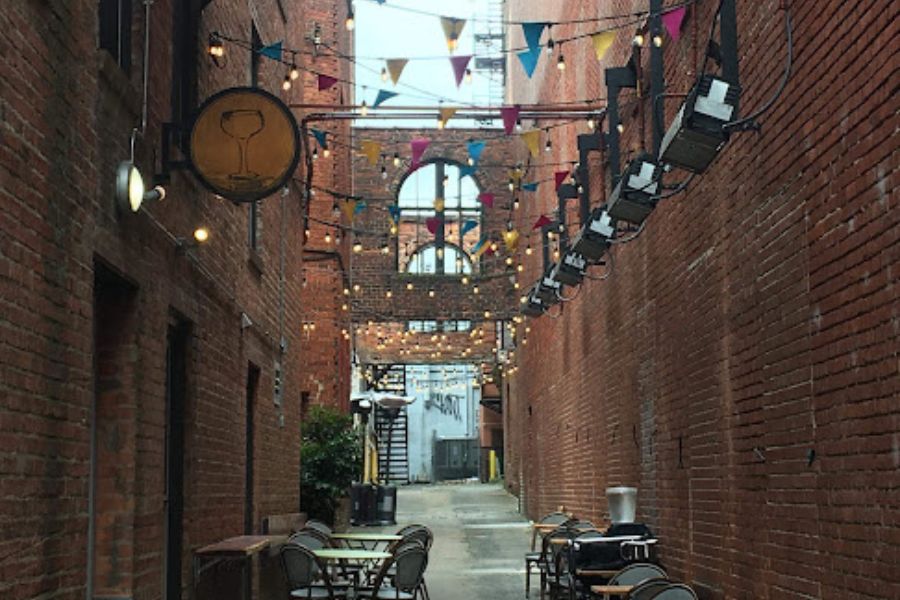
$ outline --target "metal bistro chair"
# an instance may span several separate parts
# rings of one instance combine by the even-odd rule
[[[685,584],[670,584],[661,589],[651,596],[647,596],[648,599],[657,600],[697,600],[698,598],[692,588]]]
[[[634,587],[627,596],[628,600],[650,600],[662,590],[670,586],[671,582],[666,579],[648,579]]]
[[[526,573],[525,581],[526,593],[526,598],[530,597],[530,578],[533,566],[540,569],[542,551],[535,551],[536,542],[539,534],[542,540],[546,534],[540,533],[536,527],[532,531],[531,547],[531,551],[527,552],[524,556]],[[537,522],[540,524],[545,524],[562,525],[571,520],[569,515],[563,512],[554,512],[546,515]]]
[[[668,575],[664,569],[657,565],[649,563],[635,563],[623,568],[610,579],[609,585],[637,585],[645,581],[652,579],[667,579]]]
[[[286,543],[281,547],[280,556],[283,570],[288,586],[288,600],[314,599],[319,600],[334,600],[346,598],[346,589],[334,587],[324,565],[311,549],[292,543]],[[317,578],[321,578],[321,583],[316,582]]]
[[[545,592],[549,593],[551,600],[555,600],[563,595],[569,595],[570,582],[567,556],[569,551],[569,544],[578,536],[578,532],[564,526],[554,530],[544,537],[542,541],[542,556],[539,565],[541,573],[541,599],[545,599]],[[558,540],[564,540],[564,543],[559,543]]]
[[[359,590],[357,598],[371,600],[414,600],[420,597],[421,585],[427,565],[427,553],[420,543],[413,542],[397,549],[395,555],[385,560],[381,566],[372,588]]]

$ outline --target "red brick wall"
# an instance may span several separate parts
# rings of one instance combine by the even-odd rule
[[[355,322],[425,319],[464,319],[480,322],[485,320],[484,311],[491,311],[490,319],[511,317],[517,292],[509,278],[516,273],[503,262],[507,254],[499,236],[505,229],[513,196],[507,186],[507,169],[516,163],[513,157],[518,139],[498,137],[496,131],[461,129],[436,130],[354,129],[354,138],[358,145],[363,139],[382,143],[382,152],[387,156],[388,180],[381,179],[381,163],[372,166],[362,154],[354,157],[355,193],[366,199],[368,208],[354,219],[353,227],[362,232],[363,251],[352,256],[352,282],[360,284],[360,291],[352,295],[351,313]],[[482,274],[472,277],[469,285],[462,284],[459,276],[438,277],[397,273],[397,243],[392,239],[388,255],[380,252],[391,225],[387,207],[394,202],[407,167],[394,168],[390,160],[396,150],[408,162],[410,140],[418,137],[428,137],[433,141],[422,160],[444,158],[465,165],[468,157],[466,143],[470,139],[488,139],[476,177],[482,190],[495,194],[494,207],[483,211],[482,231],[498,242],[501,250],[493,256],[483,258]],[[408,282],[415,283],[412,291],[405,288]],[[474,284],[479,285],[479,294],[472,293]],[[434,298],[428,295],[429,290],[434,290]]]
[[[613,249],[616,270],[608,281],[585,281],[578,299],[564,306],[560,319],[534,319],[505,405],[507,484],[524,497],[529,516],[536,517],[562,504],[584,517],[602,520],[607,511],[603,488],[622,484],[639,486],[639,516],[662,538],[661,557],[671,574],[694,585],[702,598],[900,598],[900,512],[896,501],[900,412],[897,263],[898,251],[897,164],[896,53],[885,52],[896,36],[897,9],[877,2],[794,2],[795,71],[784,94],[762,121],[762,132],[735,135],[711,169],[695,179],[687,193],[660,203],[639,240]],[[743,113],[769,99],[781,74],[785,44],[779,2],[738,3]],[[634,29],[626,28],[603,62],[598,64],[587,41],[566,44],[567,72],[541,66],[529,84],[514,63],[511,92],[514,102],[605,97],[601,68],[623,65]],[[678,44],[665,37],[667,92],[682,93],[690,88],[716,3],[697,3],[691,8]],[[517,3],[513,18],[579,18],[601,9],[571,2],[552,9],[538,1]],[[640,145],[641,117],[649,144],[648,98],[624,111],[623,155]],[[570,160],[575,153],[575,126],[554,136],[555,158]],[[607,2],[601,7],[612,15],[646,8],[645,2]],[[556,38],[594,30],[597,26],[554,27]],[[667,123],[678,108],[678,99],[666,102]],[[592,175],[602,182],[609,175],[598,164]],[[554,206],[548,193],[541,208]],[[526,272],[536,277],[536,260]]]
[[[119,215],[113,205],[114,168],[128,153],[129,133],[140,117],[143,5],[134,2],[133,74],[127,78],[97,46],[97,1],[67,2],[15,2],[0,11],[0,72],[5,83],[0,90],[0,371],[0,595],[4,598],[84,598],[87,579],[92,404],[101,391],[93,386],[93,330],[112,331],[111,312],[94,312],[94,265],[106,265],[135,288],[117,355],[123,370],[105,374],[99,381],[118,390],[114,402],[119,428],[98,430],[124,437],[118,454],[127,480],[106,498],[116,505],[100,509],[104,517],[114,514],[122,528],[110,533],[107,521],[98,521],[97,540],[118,539],[95,563],[95,590],[138,599],[159,598],[162,579],[164,472],[166,330],[173,313],[190,322],[185,443],[184,586],[191,588],[190,554],[197,547],[243,532],[246,409],[245,396],[248,362],[260,368],[255,420],[254,524],[267,514],[298,510],[300,392],[308,388],[301,328],[307,304],[318,304],[317,287],[303,289],[302,202],[298,186],[261,202],[261,243],[253,258],[247,244],[248,209],[211,196],[187,172],[174,173],[165,201],[138,215]],[[208,5],[201,18],[198,46],[190,56],[199,61],[199,100],[222,88],[249,83],[249,52],[227,44],[224,68],[213,67],[204,54],[206,35],[213,30],[248,41],[253,17],[265,44],[284,38],[285,47],[304,48],[305,6],[273,0],[222,0]],[[158,0],[153,3],[148,132],[137,144],[138,163],[146,175],[158,171],[160,123],[170,121],[173,0]],[[205,246],[181,254],[173,238],[186,237],[200,224],[208,226],[212,235]],[[261,86],[280,96],[285,67],[263,60]],[[281,408],[273,403],[273,372],[282,337],[287,344],[282,362],[284,398]],[[347,377],[330,362],[327,368],[336,391],[347,387]],[[242,312],[254,322],[247,330],[241,327]],[[334,351],[346,360],[346,347]]]

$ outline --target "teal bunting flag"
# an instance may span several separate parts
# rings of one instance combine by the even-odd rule
[[[277,42],[263,47],[259,50],[259,54],[273,60],[281,60],[282,56],[282,40]]]
[[[531,49],[519,52],[517,55],[522,65],[525,72],[529,79],[533,76],[536,66],[541,55],[540,47],[535,49]]]
[[[327,132],[315,129],[311,129],[312,134],[321,148],[326,149],[327,147]]]
[[[463,223],[459,234],[464,235],[470,231],[478,227],[478,221],[474,220],[468,220]]]
[[[375,100],[372,106],[374,108],[376,108],[383,103],[388,100],[398,95],[397,93],[386,90],[379,90]]]
[[[360,200],[358,201],[357,201],[353,212],[354,216],[357,215],[362,212],[367,208],[367,204],[364,200]]]
[[[459,168],[459,178],[461,179],[467,176],[474,176],[476,172],[476,167],[467,165]]]
[[[470,140],[467,144],[468,152],[470,157],[474,163],[477,163],[484,149],[486,144],[482,141],[478,141]]]
[[[387,207],[391,217],[391,218],[396,225],[399,222],[401,210],[398,205],[391,205]]]
[[[532,192],[536,192],[538,188],[538,184],[537,182],[533,182],[531,183],[526,183],[521,186],[524,191]]]
[[[528,23],[522,23],[523,34],[530,52],[540,52],[540,39],[547,24],[542,22],[530,22]]]
[[[487,236],[483,236],[471,249],[471,253],[476,254],[483,248],[487,241]]]

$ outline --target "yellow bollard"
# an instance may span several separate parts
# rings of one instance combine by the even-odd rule
[[[495,481],[497,478],[497,467],[496,452],[493,450],[489,450],[489,481]]]

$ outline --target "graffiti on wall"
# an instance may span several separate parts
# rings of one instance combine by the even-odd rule
[[[462,421],[462,415],[461,406],[465,398],[461,396],[453,394],[446,394],[431,392],[429,397],[425,402],[425,411],[434,409],[445,415],[453,417],[457,421]]]

